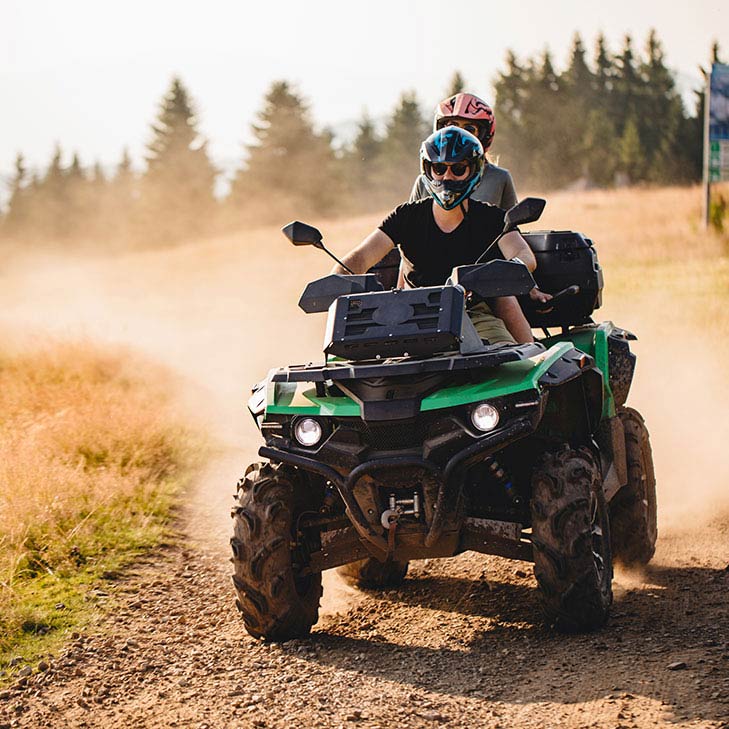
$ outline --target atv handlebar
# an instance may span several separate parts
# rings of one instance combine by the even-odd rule
[[[538,313],[548,312],[554,308],[555,304],[559,304],[568,297],[578,294],[580,291],[580,285],[572,285],[555,294],[548,301],[544,302],[544,307],[537,309]]]

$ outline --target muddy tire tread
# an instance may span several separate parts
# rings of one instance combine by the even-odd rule
[[[545,453],[537,464],[532,479],[532,534],[535,564],[534,571],[547,621],[563,632],[581,632],[598,628],[606,622],[612,598],[611,584],[612,573],[607,512],[599,471],[592,453],[586,448],[572,449],[565,445],[558,449]],[[597,568],[593,552],[590,503],[596,503],[601,519],[600,528],[603,534],[602,554],[604,569],[601,574]]]
[[[632,408],[622,407],[618,411],[625,433],[626,456],[628,477],[628,482],[616,495],[610,504],[611,535],[615,560],[628,567],[647,565],[654,555],[657,536],[657,508],[656,483],[649,434],[644,421],[639,412]]]
[[[320,573],[311,574],[298,585],[296,571],[292,562],[291,542],[294,515],[302,509],[301,499],[307,490],[300,488],[300,474],[289,466],[260,463],[247,470],[246,475],[238,482],[236,498],[231,514],[233,521],[233,535],[230,541],[233,554],[232,561],[234,568],[233,581],[237,594],[236,604],[243,618],[246,629],[252,636],[271,641],[282,641],[306,636],[317,621],[322,590]]]
[[[342,566],[337,569],[339,576],[348,584],[355,587],[367,589],[381,589],[397,587],[403,583],[409,567],[409,562],[403,561],[391,560],[383,563],[373,558],[366,558]]]

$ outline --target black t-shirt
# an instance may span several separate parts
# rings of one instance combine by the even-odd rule
[[[404,275],[409,286],[443,286],[454,266],[474,263],[503,230],[505,212],[496,206],[469,200],[467,215],[454,231],[445,234],[436,224],[432,209],[433,200],[429,199],[400,205],[378,226],[399,248],[402,254]],[[496,244],[489,250],[483,262],[504,257]]]

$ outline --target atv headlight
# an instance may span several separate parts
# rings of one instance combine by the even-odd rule
[[[499,412],[494,406],[488,403],[481,403],[471,411],[471,419],[474,427],[483,432],[487,432],[493,430],[498,425],[499,419]]]
[[[294,435],[297,441],[302,445],[308,447],[314,446],[321,440],[323,432],[322,426],[316,419],[306,417],[296,421],[294,425]]]

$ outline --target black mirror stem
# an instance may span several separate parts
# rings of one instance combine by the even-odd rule
[[[511,230],[509,229],[504,229],[498,236],[483,252],[479,257],[474,263],[477,264],[482,262],[482,260],[491,249],[493,246],[497,245],[500,239]]]
[[[354,271],[353,271],[340,260],[330,251],[324,246],[324,245],[321,241],[313,245],[322,250],[326,253],[351,275],[355,275]]]

